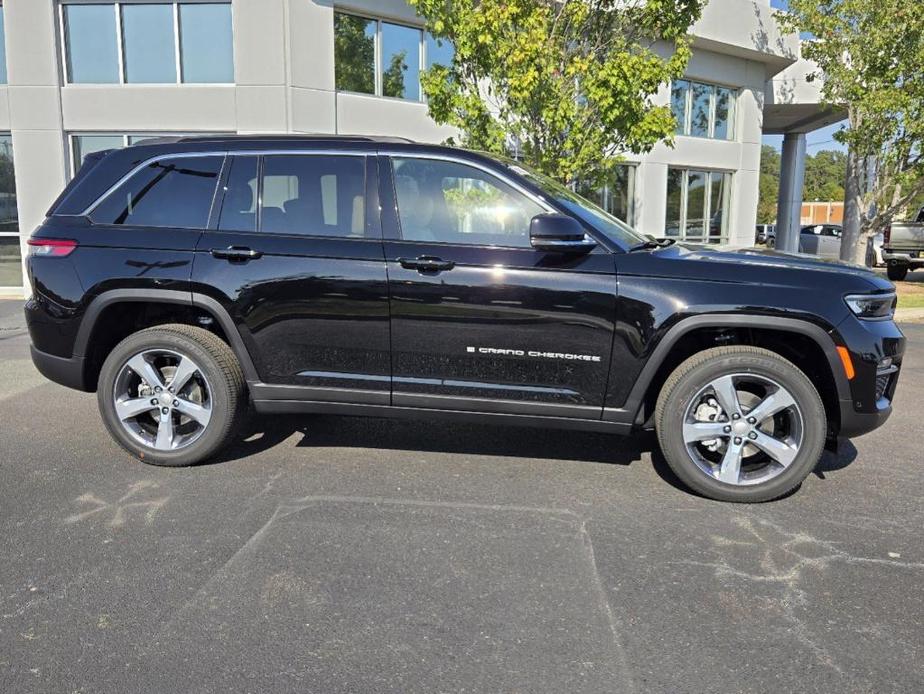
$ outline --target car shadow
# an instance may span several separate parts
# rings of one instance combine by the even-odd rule
[[[237,460],[268,450],[295,435],[299,437],[295,445],[301,448],[324,447],[394,450],[541,459],[628,465],[641,459],[642,455],[657,448],[655,436],[648,433],[627,437],[609,434],[551,429],[438,422],[346,417],[328,415],[252,417],[247,432],[207,465]]]
[[[660,450],[654,432],[641,432],[632,436],[552,429],[471,424],[347,417],[328,415],[251,416],[245,434],[215,458],[203,464],[208,465],[239,460],[271,449],[294,435],[298,437],[294,445],[300,448],[321,448],[325,447],[461,454],[611,464],[627,466],[640,460],[645,453],[649,453],[655,471],[661,479],[677,489],[700,496],[688,487],[674,474]],[[857,450],[851,441],[843,440],[836,452],[825,450],[813,472],[819,479],[826,480],[826,474],[844,469],[857,458]]]

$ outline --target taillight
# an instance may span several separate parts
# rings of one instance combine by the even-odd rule
[[[891,228],[891,224],[886,226],[883,232],[883,244],[887,244],[890,242]]]
[[[29,255],[33,256],[54,257],[63,257],[69,255],[78,245],[75,240],[65,239],[30,238],[26,241],[29,247]]]

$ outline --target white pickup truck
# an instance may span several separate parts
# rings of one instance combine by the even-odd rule
[[[903,281],[909,271],[924,267],[924,207],[922,207],[912,221],[894,222],[885,230],[883,242],[882,257],[887,266],[888,278],[893,281]]]

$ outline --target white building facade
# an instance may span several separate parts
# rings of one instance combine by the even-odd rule
[[[418,80],[419,70],[446,57],[448,48],[422,32],[422,22],[402,0],[193,0],[119,0],[3,0],[0,37],[0,294],[22,295],[26,290],[22,269],[27,237],[89,151],[123,146],[150,136],[204,133],[330,133],[390,135],[440,143],[452,132],[430,120]],[[767,0],[712,0],[694,29],[695,44],[686,79],[664,86],[656,99],[672,106],[681,126],[673,148],[661,145],[642,157],[630,156],[606,191],[596,191],[603,205],[647,234],[734,245],[752,245],[755,227],[761,140],[763,133],[785,133],[794,157],[806,132],[838,120],[840,115],[818,107],[817,89],[805,81],[796,37],[780,35]],[[389,70],[398,54],[406,69],[396,74]],[[790,157],[796,177],[799,163]]]

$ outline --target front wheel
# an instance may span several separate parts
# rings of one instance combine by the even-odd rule
[[[145,463],[167,466],[191,465],[207,459],[227,444],[241,424],[246,404],[243,375],[233,352],[220,338],[201,328],[179,324],[144,329],[131,335],[118,344],[107,357],[100,372],[97,395],[102,418],[113,438],[124,448]]]
[[[681,363],[666,381],[658,398],[655,421],[662,452],[674,473],[693,490],[716,500],[739,502],[757,502],[775,499],[795,489],[814,468],[821,456],[826,436],[826,413],[818,392],[802,371],[789,361],[769,350],[746,346],[731,346],[704,350]]]

